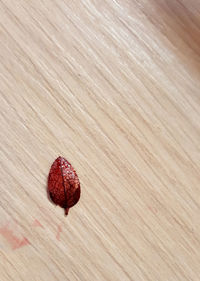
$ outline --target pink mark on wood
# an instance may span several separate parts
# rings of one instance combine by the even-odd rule
[[[26,237],[24,237],[21,239],[16,236],[10,228],[9,230],[8,224],[6,225],[5,226],[0,228],[0,233],[8,242],[13,250],[18,249],[16,248],[20,248],[31,243],[29,241]]]
[[[33,223],[33,226],[36,227],[42,227],[43,229],[43,226],[36,218]]]
[[[13,245],[12,249],[13,247],[13,251],[14,250],[18,248],[21,248],[22,247],[30,244],[29,240],[25,237],[24,236],[22,240],[21,238],[21,240],[15,237],[15,245]]]
[[[60,234],[62,231],[62,229],[60,225],[58,225],[57,230],[56,238],[59,242],[60,240]]]
[[[149,206],[148,208],[152,213],[156,215],[158,212],[158,211],[155,207]]]

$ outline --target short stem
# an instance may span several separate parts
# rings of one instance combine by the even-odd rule
[[[65,210],[65,214],[67,217],[69,209],[70,208],[66,208]]]

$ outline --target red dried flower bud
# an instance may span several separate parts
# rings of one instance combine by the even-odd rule
[[[69,162],[64,158],[62,157],[58,157],[53,163],[50,170],[48,178],[48,192],[51,199],[55,204],[65,209],[65,214],[67,215],[68,214],[68,210],[78,202],[80,197],[80,183],[77,175],[76,172]]]

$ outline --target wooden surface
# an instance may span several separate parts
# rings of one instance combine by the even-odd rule
[[[40,281],[55,280],[164,281],[200,281],[200,2],[196,0],[110,0],[87,0],[81,1],[47,0],[43,1],[29,0],[0,0],[0,161],[1,165],[0,214],[0,280]],[[82,191],[81,199],[65,218],[63,209],[55,206],[47,198],[46,185],[49,169],[55,158],[61,154],[71,162],[80,177]]]

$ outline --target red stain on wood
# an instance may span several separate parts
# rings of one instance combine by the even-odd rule
[[[60,241],[60,234],[62,231],[62,230],[61,226],[58,226],[57,230],[56,239]]]
[[[33,223],[33,226],[36,227],[42,227],[43,229],[43,226],[36,218]]]
[[[65,214],[67,215],[68,214],[68,210],[78,202],[80,197],[80,183],[77,175],[76,172],[72,166],[66,159],[62,157],[58,157],[53,163],[50,170],[48,178],[48,193],[51,200],[57,205],[65,209]]]
[[[16,236],[11,229],[9,229],[8,225],[4,225],[6,226],[0,228],[0,233],[7,241],[10,245],[13,250],[18,249],[16,248],[20,248],[31,243],[29,241],[26,237],[21,238],[21,239]]]

